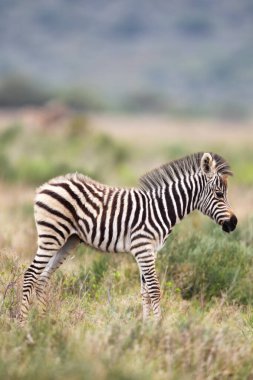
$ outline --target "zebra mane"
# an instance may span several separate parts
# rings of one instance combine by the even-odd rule
[[[82,174],[77,172],[74,173],[70,173],[56,177],[55,177],[48,181],[48,184],[55,184],[60,183],[64,181],[73,180],[77,180],[84,183],[89,183],[95,185],[99,188],[106,186],[93,179],[88,176]]]
[[[142,176],[139,180],[140,186],[143,190],[151,190],[160,186],[168,184],[181,177],[185,176],[186,173],[190,174],[190,175],[198,172],[201,170],[200,165],[201,159],[204,153],[203,152],[199,152],[170,162],[163,165],[162,166],[151,171]],[[214,153],[210,153],[213,158],[215,162],[215,169],[217,174],[224,175],[232,175],[232,172],[228,163],[219,155]]]

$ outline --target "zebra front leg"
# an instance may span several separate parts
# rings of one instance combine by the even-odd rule
[[[143,276],[145,282],[144,282],[151,304],[153,311],[154,316],[156,320],[160,320],[161,316],[160,301],[161,296],[160,285],[157,276],[155,268],[155,258],[153,253],[149,253],[145,252],[135,256],[141,272]],[[146,319],[148,317],[150,310],[150,306],[148,309],[148,300],[146,292],[143,301],[143,319]]]
[[[143,319],[144,321],[148,319],[150,315],[151,309],[151,300],[148,291],[145,279],[142,273],[141,274],[141,291],[143,310]]]

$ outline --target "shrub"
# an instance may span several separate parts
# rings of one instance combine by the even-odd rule
[[[82,115],[77,115],[69,122],[68,127],[68,137],[74,139],[86,138],[89,133],[91,132],[88,119]]]
[[[220,297],[225,295],[231,301],[244,304],[253,304],[253,290],[252,286],[253,266],[253,254],[251,248],[246,246],[244,242],[241,242],[239,233],[233,237],[224,234],[215,227],[208,232],[192,232],[189,237],[182,236],[177,232],[174,236],[170,238],[162,254],[160,266],[167,266],[166,283],[171,281],[175,282],[176,288],[179,288],[184,299],[189,299],[193,297],[197,297],[203,301],[209,301],[214,297]]]
[[[41,85],[33,82],[27,78],[18,75],[14,75],[8,77],[1,81],[0,88],[0,106],[5,107],[21,106],[29,104],[30,105],[39,105],[43,104],[50,99],[50,96]]]
[[[16,140],[19,135],[20,135],[22,131],[22,127],[21,126],[17,124],[12,124],[14,125],[10,125],[7,129],[3,130],[0,134],[0,144],[1,150],[8,146],[11,143],[15,140]]]

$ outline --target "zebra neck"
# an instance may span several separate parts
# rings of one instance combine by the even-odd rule
[[[204,186],[204,177],[198,172],[177,180],[172,181],[168,184],[158,186],[149,192],[152,204],[157,209],[157,213],[161,215],[165,223],[171,228],[176,224],[181,221],[184,217],[193,211],[198,208],[201,193]]]

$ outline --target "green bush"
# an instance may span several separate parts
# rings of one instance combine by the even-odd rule
[[[109,162],[111,162],[111,164],[116,166],[125,162],[130,157],[130,153],[128,147],[113,140],[109,135],[102,133],[96,136],[94,140],[94,147],[97,153],[101,154],[101,153],[107,157]]]
[[[12,124],[14,125],[11,125],[0,133],[0,144],[1,150],[2,150],[10,144],[13,143],[22,132],[22,128],[21,126],[17,124]]]
[[[89,123],[87,118],[86,118],[82,115],[77,115],[69,122],[68,127],[68,137],[71,139],[78,139],[87,138],[87,135],[91,133]]]
[[[50,162],[46,157],[45,159],[39,158],[31,160],[27,158],[22,158],[17,164],[15,168],[15,179],[23,182],[35,184],[40,184],[56,176],[62,175],[66,174],[70,172],[74,172],[77,170],[67,164],[63,162],[54,163],[56,162]]]
[[[232,302],[244,304],[253,304],[253,289],[252,285],[253,271],[253,254],[251,246],[247,246],[241,239],[240,233],[233,235],[224,235],[223,232],[214,227],[207,232],[196,232],[192,231],[188,237],[177,232],[171,237],[162,253],[160,266],[167,268],[166,283],[174,282],[176,288],[180,289],[183,298],[188,299],[195,297],[205,301],[209,301],[214,297],[219,297],[224,296]]]
[[[1,151],[0,154],[0,179],[5,180],[9,180],[15,178],[15,174],[10,162],[5,153]]]

